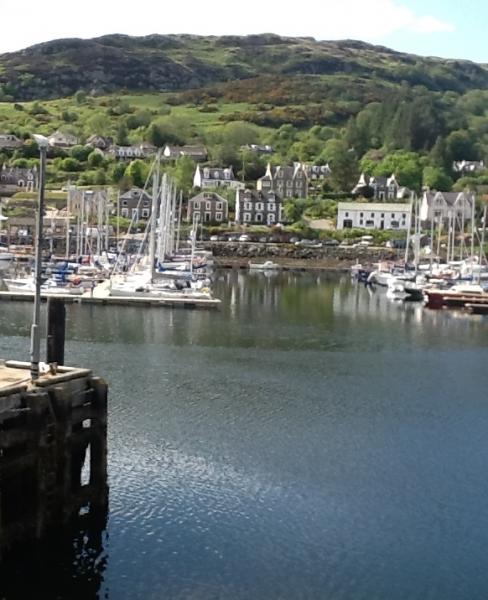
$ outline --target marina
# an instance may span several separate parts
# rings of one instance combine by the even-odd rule
[[[107,476],[110,492],[107,516],[74,523],[70,531],[23,564],[23,578],[14,562],[3,568],[0,589],[16,590],[18,598],[35,592],[28,576],[35,577],[35,590],[68,599],[81,590],[86,600],[151,598],[154,589],[169,597],[213,597],[224,588],[235,598],[299,597],[305,586],[309,598],[339,595],[346,600],[364,597],[382,600],[427,597],[461,600],[483,597],[488,586],[486,575],[486,477],[488,412],[484,400],[488,338],[487,317],[451,310],[428,310],[419,303],[394,303],[382,292],[351,282],[349,275],[308,272],[254,273],[238,269],[217,271],[213,287],[223,302],[219,311],[143,310],[132,304],[110,308],[73,303],[66,306],[66,364],[80,364],[110,381]],[[0,313],[0,355],[20,359],[26,356],[32,308],[27,302],[7,302]],[[82,554],[83,538],[91,547]]]

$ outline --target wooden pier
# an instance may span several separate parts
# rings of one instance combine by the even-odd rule
[[[110,306],[147,306],[176,308],[197,309],[215,309],[219,307],[222,302],[218,299],[194,298],[165,298],[153,296],[141,297],[105,296],[101,296],[86,294],[81,295],[59,294],[51,294],[41,295],[41,300],[45,302],[49,298],[54,297],[62,300],[68,304],[84,304]],[[18,301],[33,302],[35,294],[23,292],[16,292],[0,291],[0,301]]]
[[[53,534],[77,527],[76,523],[83,519],[86,524],[96,522],[100,534],[105,529],[108,507],[107,462],[107,385],[86,369],[53,366],[32,384],[30,374],[30,364],[12,361],[0,362],[0,560],[23,544],[30,548]]]

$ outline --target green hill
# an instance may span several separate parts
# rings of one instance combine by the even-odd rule
[[[241,80],[264,75],[346,75],[397,83],[405,82],[410,85],[424,85],[428,90],[461,92],[488,87],[488,70],[483,66],[467,61],[420,57],[356,41],[317,41],[311,38],[290,38],[269,34],[245,36],[204,37],[189,35],[154,35],[143,37],[133,37],[122,35],[110,35],[91,40],[63,39],[37,45],[18,52],[0,55],[0,85],[4,94],[14,100],[46,99],[72,95],[79,89],[98,94],[122,91],[179,91],[227,81]]]

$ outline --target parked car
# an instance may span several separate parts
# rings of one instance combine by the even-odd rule
[[[217,235],[213,235],[211,236],[210,237],[210,241],[213,242],[219,241],[219,236]]]
[[[299,243],[299,238],[294,236],[289,239],[289,243],[296,244],[298,241]]]
[[[250,239],[249,235],[243,234],[239,237],[239,242],[249,242],[250,240]]]
[[[268,238],[265,236],[261,237],[260,237],[258,241],[261,243],[266,243],[268,242]]]
[[[331,238],[327,238],[322,241],[322,246],[337,246],[339,245],[339,241],[335,239]]]

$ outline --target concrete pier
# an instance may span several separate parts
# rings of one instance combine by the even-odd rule
[[[77,522],[97,523],[97,530],[103,531],[108,508],[107,463],[107,385],[86,369],[59,367],[55,372],[43,373],[34,385],[30,381],[29,363],[0,362],[0,560],[21,545],[29,547],[65,530],[77,528]]]

